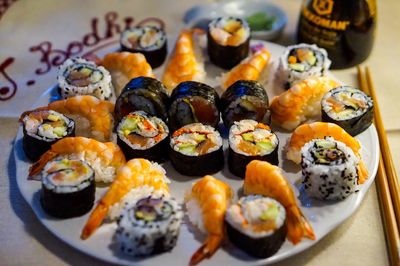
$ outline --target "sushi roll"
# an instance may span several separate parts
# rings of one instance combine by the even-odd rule
[[[93,62],[80,58],[71,58],[67,60],[60,66],[57,78],[59,88],[59,92],[62,98],[66,98],[78,95],[91,95],[103,100],[109,100],[113,95],[114,90],[111,81],[111,75],[104,67],[98,66]]]
[[[36,110],[26,113],[21,119],[23,126],[23,148],[26,156],[32,161],[37,161],[43,153],[49,150],[52,144],[53,144],[62,138],[69,136],[75,136],[75,122],[62,114],[51,110]]]
[[[275,133],[271,131],[270,127],[266,125],[253,120],[243,120],[234,123],[231,127],[229,133],[229,143],[228,164],[230,172],[235,175],[244,178],[247,164],[253,160],[261,160],[270,162],[272,164],[278,165],[278,147],[279,141]]]
[[[284,52],[279,59],[278,76],[281,80],[283,84],[283,86],[287,89],[293,86],[297,82],[308,78],[313,77],[325,76],[331,64],[331,62],[328,57],[326,50],[315,45],[306,44],[297,44],[292,46],[288,46]]]
[[[51,161],[47,163],[42,172],[42,185],[41,204],[46,213],[54,217],[61,218],[68,218],[80,216],[88,212],[93,207],[95,196],[95,186],[94,171],[86,162],[79,160],[73,160],[64,158]]]
[[[244,80],[239,80],[233,84],[225,91],[221,97],[220,106],[223,122],[228,129],[235,121],[239,121],[245,119],[251,119],[261,123],[270,124],[270,115],[268,97],[264,87],[256,81]]]
[[[219,17],[210,22],[207,34],[207,46],[208,54],[212,63],[225,69],[231,69],[248,56],[251,31],[246,21],[243,19],[235,17]]]
[[[172,92],[171,97],[171,104],[168,113],[170,129],[175,130],[180,128],[185,125],[197,122],[215,127],[217,126],[220,120],[220,114],[217,106],[219,99],[217,92],[211,87],[203,83],[192,81],[181,82]]]
[[[144,111],[149,115],[158,117],[167,122],[167,111],[169,103],[169,99],[164,86],[161,82],[153,78],[141,76],[133,79],[126,85],[117,99],[115,106],[115,113],[116,121],[118,122],[125,116],[131,112],[136,111]]]
[[[346,198],[352,193],[356,191],[358,182],[358,174],[357,170],[360,160],[351,149],[341,142],[337,141],[330,137],[326,137],[323,139],[314,139],[304,145],[301,151],[301,160],[302,174],[304,187],[309,196],[323,200],[341,200]]]
[[[201,176],[214,173],[222,169],[224,163],[222,138],[218,132],[213,127],[199,123],[193,123],[195,124],[190,124],[183,127],[174,132],[170,141],[170,151],[169,155],[173,166],[180,174],[191,176]]]
[[[148,116],[144,111],[138,111],[127,114],[121,121],[117,127],[117,143],[124,153],[127,160],[134,158],[144,158],[151,161],[162,162],[166,159],[169,141],[168,134],[169,136],[169,130],[166,124],[160,119],[156,117]]]
[[[334,123],[346,130],[351,136],[355,136],[367,129],[371,125],[373,117],[373,102],[371,98],[363,92],[350,86],[342,86],[334,89],[325,94],[321,101],[322,111],[322,121]]]
[[[139,199],[133,207],[124,211],[118,223],[118,227],[116,231],[115,238],[120,251],[123,253],[136,257],[142,257],[172,250],[175,246],[177,242],[181,222],[183,214],[177,202],[172,198],[148,196],[150,197]]]
[[[134,53],[142,53],[152,68],[156,68],[160,66],[164,61],[166,57],[167,53],[167,39],[165,31],[157,27],[149,25],[134,27],[126,30],[122,32],[120,40],[121,50]]]
[[[286,212],[284,207],[277,201],[271,198],[258,195],[250,195],[240,198],[239,202],[230,206],[227,211],[225,217],[227,235],[230,241],[236,246],[251,256],[259,258],[266,258],[275,254],[281,247],[285,240],[287,231],[286,224]]]

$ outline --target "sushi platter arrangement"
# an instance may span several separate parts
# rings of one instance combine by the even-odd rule
[[[373,102],[370,97],[356,88],[341,84],[329,74],[330,61],[325,50],[314,45],[302,44],[284,47],[271,43],[251,40],[251,31],[245,19],[227,16],[213,19],[206,29],[183,29],[172,45],[164,29],[146,25],[126,30],[121,35],[119,47],[101,57],[68,59],[59,69],[56,86],[45,93],[31,109],[22,113],[20,119],[21,127],[16,138],[17,182],[22,194],[43,224],[55,235],[70,245],[99,259],[118,264],[155,265],[161,264],[260,265],[276,262],[300,252],[313,245],[355,212],[373,181],[377,169],[379,149],[376,131],[372,124]],[[56,94],[57,100],[48,101]]]

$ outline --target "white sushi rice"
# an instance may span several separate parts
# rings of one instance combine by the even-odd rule
[[[190,153],[183,151],[179,150],[179,146],[178,143],[186,143],[190,144],[197,145],[197,141],[195,139],[199,134],[195,132],[207,133],[207,137],[211,142],[215,144],[215,146],[209,149],[206,153],[210,153],[217,150],[221,148],[222,144],[222,138],[218,131],[216,131],[213,127],[208,125],[204,125],[200,123],[194,123],[192,124],[188,124],[183,127],[184,129],[188,129],[193,133],[184,133],[176,137],[172,137],[170,141],[170,145],[175,151],[179,152],[188,156],[198,156],[199,154],[198,152]]]
[[[129,29],[125,30],[121,35],[120,41],[122,45],[128,48],[136,50],[151,51],[158,49],[164,45],[167,40],[165,32],[159,29],[152,26],[145,26],[141,27],[136,27]],[[130,41],[134,39],[137,45],[133,45],[132,41]]]
[[[135,205],[138,200],[145,198],[151,195],[156,198],[164,197],[165,198],[169,198],[169,194],[162,190],[156,190],[151,186],[146,185],[138,187],[132,189],[117,203],[111,206],[108,212],[107,217],[110,221],[114,221],[118,219],[122,214],[126,210],[131,208]]]
[[[90,185],[93,179],[94,173],[92,169],[88,164],[83,161],[79,161],[87,170],[87,174],[78,174],[66,168],[61,167],[64,159],[55,159],[55,160],[48,162],[45,166],[42,172],[42,183],[47,189],[59,194],[66,193],[70,193],[83,190]],[[59,178],[61,169],[64,169],[63,178]]]
[[[279,59],[279,64],[277,70],[277,76],[282,84],[288,83],[291,88],[296,82],[312,77],[325,76],[331,64],[331,62],[328,57],[326,50],[315,45],[306,44],[302,43],[287,47],[284,52]],[[300,49],[305,48],[314,51],[315,56],[317,57],[317,65],[311,67],[303,72],[299,72],[294,70],[289,67],[288,60],[291,51],[296,49]]]
[[[315,139],[305,144],[301,150],[302,162],[301,161],[303,179],[302,181],[309,196],[319,199],[326,200],[342,200],[357,190],[358,186],[357,182],[358,178],[357,167],[360,160],[349,147],[347,147],[344,143],[337,141],[330,137],[326,137],[324,140],[336,143],[336,148],[345,154],[345,161],[340,163],[334,161],[331,165],[320,164],[316,164],[311,153],[314,147],[316,141],[320,141],[323,139]]]
[[[250,195],[240,199],[238,203],[230,206],[227,211],[225,217],[226,221],[233,227],[240,232],[244,234],[253,238],[260,238],[272,235],[276,231],[272,230],[256,231],[252,229],[252,224],[259,224],[264,222],[260,218],[266,210],[271,203],[276,205],[278,209],[278,214],[273,221],[275,225],[276,230],[282,227],[285,222],[286,218],[286,212],[284,207],[277,201],[271,198],[264,197],[259,195]]]
[[[102,100],[106,100],[110,99],[113,95],[114,90],[111,81],[111,75],[105,68],[101,66],[97,66],[95,63],[82,58],[70,58],[63,63],[59,68],[59,72],[57,78],[61,93],[62,98],[66,98],[78,95],[91,95],[96,97]],[[74,85],[69,83],[67,79],[68,76],[71,72],[80,67],[85,67],[94,70],[94,77],[89,85],[80,87]]]
[[[371,99],[363,92],[350,86],[341,86],[330,91],[322,98],[321,105],[323,109],[329,116],[335,120],[341,121],[351,119],[355,117],[359,117],[372,107],[373,103]],[[340,102],[340,98],[344,96],[345,97],[352,98],[356,100],[365,104],[365,108],[360,107],[356,110],[349,112],[334,112],[332,105],[327,102],[328,99],[332,97]]]
[[[185,202],[186,209],[189,220],[192,224],[198,228],[201,233],[206,234],[207,232],[205,228],[203,218],[202,211],[198,202],[195,198],[191,198]]]
[[[254,140],[255,142],[260,141],[268,137],[270,139],[273,149],[271,150],[264,150],[258,155],[262,156],[270,153],[275,149],[279,142],[277,136],[269,130],[266,129],[256,128],[259,122],[255,121],[256,120],[244,119],[246,120],[236,121],[234,123],[231,127],[229,133],[229,144],[231,148],[235,153],[246,155],[249,155],[242,150],[238,148],[239,144],[242,140],[242,133],[249,132],[253,132]]]
[[[64,122],[66,129],[63,136],[59,136],[54,133],[54,128],[52,127],[48,127],[50,128],[43,127],[43,121],[40,121],[31,117],[30,115],[26,115],[23,119],[23,123],[26,131],[28,135],[37,139],[59,139],[67,135],[70,128],[74,126],[74,121],[71,120],[62,114],[51,110],[46,111],[51,115],[55,116],[59,118],[64,121]]]

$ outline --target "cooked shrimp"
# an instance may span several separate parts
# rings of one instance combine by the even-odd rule
[[[110,140],[113,123],[114,104],[108,101],[100,100],[93,96],[85,95],[71,97],[63,100],[53,101],[46,106],[37,108],[37,109],[25,112],[21,115],[20,120],[29,113],[34,111],[46,109],[53,110],[68,116],[72,114],[71,118],[79,120],[83,118],[89,121],[90,125],[90,134],[86,133],[87,130],[84,122],[79,123],[75,123],[77,130],[76,134],[87,137],[91,137],[99,141],[108,141]]]
[[[242,61],[239,65],[235,66],[232,70],[222,76],[222,88],[225,89],[234,83],[239,80],[253,80],[257,81],[260,77],[260,75],[263,70],[268,63],[270,59],[270,54],[268,50],[264,47],[256,52],[252,55]]]
[[[145,56],[140,53],[121,52],[107,54],[104,58],[101,63],[110,73],[112,77],[112,82],[117,96],[119,95],[126,84],[132,79],[141,76],[154,77],[153,71],[150,65],[146,60]]]
[[[115,144],[111,142],[104,143],[91,139],[83,137],[68,137],[60,140],[51,146],[50,150],[43,154],[39,160],[30,167],[29,176],[32,177],[40,173],[40,172],[49,161],[59,156],[66,156],[76,158],[85,161],[94,169],[96,182],[111,182],[114,178],[117,169],[125,163],[125,156],[119,147]]]
[[[194,184],[190,192],[186,194],[185,199],[186,205],[189,212],[189,217],[193,223],[197,224],[201,230],[208,233],[208,237],[201,247],[193,254],[190,261],[190,265],[195,265],[205,258],[213,255],[220,245],[224,235],[224,216],[232,196],[232,191],[230,187],[222,181],[218,180],[211,176],[205,176]],[[200,217],[198,217],[194,214],[201,214]]]
[[[200,54],[196,51],[193,40],[193,34],[197,34],[195,32],[187,30],[183,30],[180,34],[176,42],[174,52],[171,56],[163,74],[162,81],[164,84],[170,91],[177,86],[180,82],[187,81],[196,81],[200,82],[204,81],[206,74],[204,69],[204,65],[201,59],[196,57]]]
[[[336,81],[326,77],[313,77],[297,83],[287,91],[278,96],[273,98],[270,108],[273,122],[288,130],[293,130],[301,123],[316,116],[320,115],[321,111],[321,100],[325,93],[339,85]]]
[[[287,213],[287,237],[293,244],[297,244],[304,236],[315,241],[315,235],[311,226],[301,211],[296,201],[296,198],[293,191],[285,177],[283,176],[280,168],[264,161],[252,160],[247,166],[243,189],[246,195],[253,194],[257,194],[274,198],[276,200],[282,204],[285,208]]]
[[[157,190],[163,191],[167,194],[170,192],[167,184],[168,180],[165,175],[165,170],[156,163],[153,164],[149,161],[145,159],[132,159],[119,169],[116,177],[107,192],[102,198],[92,212],[83,229],[81,235],[81,239],[87,239],[100,225],[106,216],[111,206],[118,202],[133,188],[146,185],[153,187]]]
[[[301,162],[301,149],[305,144],[313,139],[322,139],[327,136],[331,137],[338,141],[342,142],[352,149],[354,153],[357,157],[361,159],[360,149],[361,151],[361,146],[358,140],[354,138],[338,125],[332,123],[320,122],[313,122],[315,123],[305,124],[300,126],[296,128],[291,137],[288,143],[287,158],[298,164]],[[365,182],[368,177],[368,172],[362,160],[360,160],[358,167],[358,173],[359,177],[358,181],[360,185]]]

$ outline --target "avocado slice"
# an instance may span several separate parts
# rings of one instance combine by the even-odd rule
[[[294,63],[296,64],[289,64],[289,67],[294,70],[296,71],[303,72],[305,70],[305,66],[304,65],[299,63]]]
[[[47,118],[47,120],[53,121],[54,122],[59,120],[61,119],[57,116],[52,114],[49,114]]]
[[[243,140],[251,142],[254,142],[254,137],[253,133],[249,132],[247,133],[243,133],[242,136]]]
[[[195,134],[194,136],[194,140],[199,143],[205,141],[206,139],[206,135],[202,134]]]
[[[53,129],[53,133],[57,135],[58,137],[62,137],[64,136],[66,132],[66,128],[64,127],[56,127]]]
[[[257,142],[256,145],[258,147],[263,151],[272,151],[274,148],[273,144],[270,142],[260,141],[262,142]]]
[[[271,204],[268,209],[263,212],[260,216],[259,219],[263,221],[273,220],[279,215],[279,211],[277,206],[275,205],[277,204]]]
[[[183,143],[178,146],[178,148],[181,153],[190,154],[194,154],[196,149],[196,145],[194,145],[190,143]]]
[[[131,132],[136,130],[138,126],[139,120],[138,118],[134,117],[130,118],[128,118],[125,120],[123,125],[120,130],[121,131],[126,135],[129,135]]]

